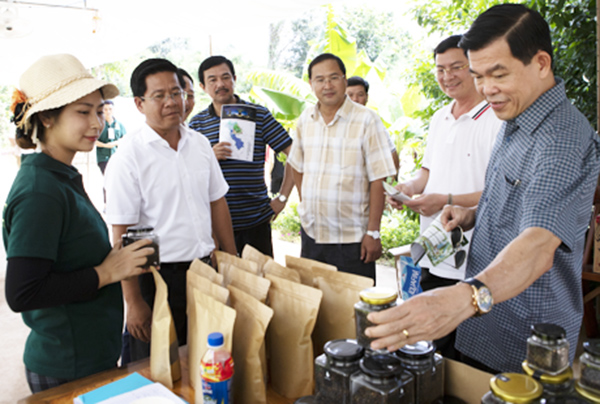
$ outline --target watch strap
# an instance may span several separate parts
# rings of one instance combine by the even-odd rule
[[[377,230],[367,230],[365,234],[371,237],[375,240],[379,240],[380,238],[380,232]]]

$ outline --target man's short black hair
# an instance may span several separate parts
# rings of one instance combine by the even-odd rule
[[[347,85],[348,87],[361,85],[364,89],[366,94],[368,94],[369,88],[369,83],[361,77],[357,76],[352,76],[354,77],[350,77],[347,81]]]
[[[448,49],[461,49],[459,43],[463,36],[461,35],[453,35],[441,41],[436,47],[433,52],[434,61],[437,55],[437,54],[441,54],[445,53]],[[465,56],[468,56],[466,50],[464,50]]]
[[[229,68],[231,75],[235,77],[235,70],[232,62],[228,59],[223,56],[211,56],[203,61],[200,65],[198,71],[198,77],[201,84],[205,86],[204,73],[205,71],[211,68],[222,64],[226,64]]]
[[[498,39],[504,38],[507,42],[513,56],[527,66],[539,50],[548,52],[552,60],[553,54],[549,25],[538,12],[520,4],[501,4],[492,7],[478,16],[460,42],[460,47],[467,51],[471,50],[475,51],[482,49]]]
[[[333,54],[329,53],[324,53],[319,55],[314,59],[313,59],[309,65],[308,70],[308,75],[310,80],[312,77],[312,70],[313,66],[326,60],[335,60],[338,64],[340,69],[345,76],[346,72],[345,66],[342,60],[337,56]]]
[[[114,102],[111,100],[105,100],[104,103],[104,105],[113,105],[114,107]]]
[[[135,97],[143,97],[147,89],[146,82],[146,77],[153,74],[164,72],[172,72],[177,75],[179,69],[175,65],[166,59],[158,58],[151,58],[153,59],[148,59],[139,64],[133,71],[130,81],[132,92]]]
[[[177,74],[179,81],[181,85],[184,90],[187,88],[187,84],[185,80],[184,79],[185,77],[189,78],[193,85],[194,81],[187,71],[186,70],[182,68],[178,68]]]

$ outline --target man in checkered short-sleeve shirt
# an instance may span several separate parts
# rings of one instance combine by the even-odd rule
[[[385,200],[384,199],[382,180],[396,172],[388,144],[388,135],[380,119],[374,111],[353,102],[345,94],[346,86],[345,67],[340,58],[332,54],[326,53],[318,56],[311,62],[308,69],[310,84],[319,101],[315,107],[307,108],[298,120],[296,134],[288,162],[293,169],[294,180],[300,194],[301,202],[298,209],[302,226],[302,256],[335,265],[339,270],[375,278],[375,260],[380,257],[382,250],[379,233],[380,222]]]
[[[551,323],[564,327],[570,346],[570,361],[574,359],[583,311],[581,284],[582,258],[586,229],[590,219],[593,196],[600,168],[600,146],[598,137],[585,118],[566,98],[564,82],[552,73],[552,47],[548,25],[538,13],[521,5],[504,4],[491,8],[478,17],[459,45],[469,52],[470,68],[478,91],[484,95],[498,117],[504,121],[487,169],[485,187],[478,206],[474,209],[447,205],[442,214],[442,221],[448,230],[459,225],[466,229],[475,227],[466,273],[468,279],[456,285],[424,293],[393,309],[373,315],[369,318],[379,325],[366,331],[372,336],[380,338],[372,344],[373,348],[394,349],[407,343],[438,338],[457,328],[456,347],[466,362],[492,372],[505,371],[519,372],[526,355],[526,342],[532,324]]]

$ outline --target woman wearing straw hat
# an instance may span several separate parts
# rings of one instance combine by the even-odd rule
[[[104,100],[118,95],[118,89],[113,85],[93,78],[80,62],[72,55],[54,55],[41,58],[22,75],[19,89],[14,92],[12,109],[17,129],[17,142],[22,147],[38,147],[41,151],[25,159],[14,181],[3,210],[3,235],[7,258],[6,295],[9,306],[15,311],[21,312],[24,321],[31,331],[26,343],[24,357],[27,379],[33,393],[116,366],[120,351],[123,310],[120,280],[142,273],[147,254],[154,252],[146,239],[124,247],[118,243],[111,249],[106,225],[84,190],[81,176],[71,164],[76,152],[92,150],[104,124],[102,112]]]

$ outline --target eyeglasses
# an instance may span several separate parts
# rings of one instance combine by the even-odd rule
[[[458,72],[463,70],[469,66],[468,62],[467,64],[460,66],[453,66],[448,68],[438,67],[434,70],[438,76],[440,76],[444,75],[444,73],[449,75],[458,73]]]
[[[313,80],[317,85],[321,86],[327,83],[335,84],[339,84],[344,78],[345,80],[345,76],[336,74],[332,75],[327,78],[323,77],[318,77]]]
[[[183,99],[183,100],[187,99],[187,93],[180,90],[176,90],[169,94],[164,93],[160,93],[150,97],[138,97],[143,101],[150,100],[158,104],[162,104],[168,102],[169,99],[173,99],[175,102],[178,99]]]

